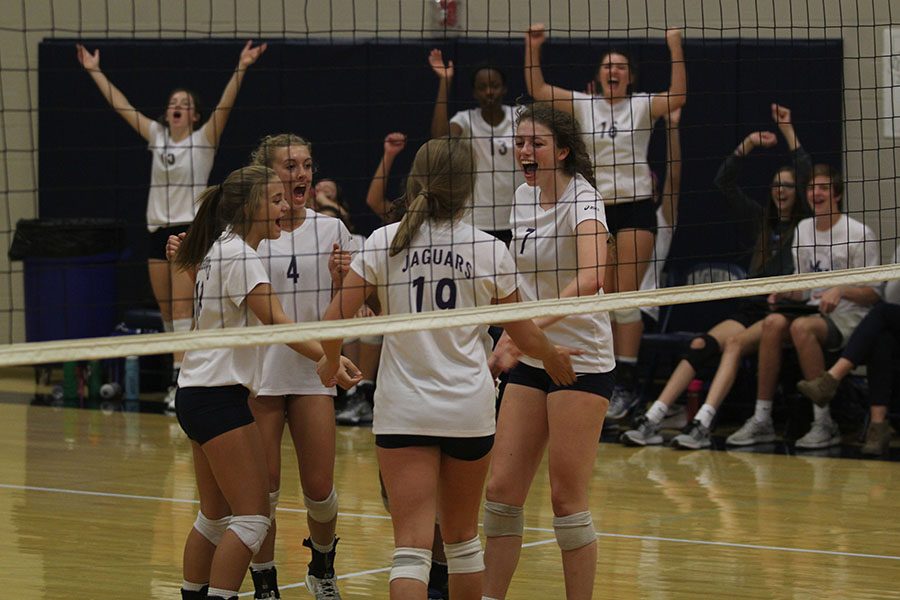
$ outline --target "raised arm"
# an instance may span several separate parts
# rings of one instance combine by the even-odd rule
[[[572,92],[546,83],[542,72],[540,56],[541,48],[546,40],[546,33],[544,24],[533,24],[526,33],[525,40],[525,68],[524,72],[527,91],[536,101],[552,102],[554,109],[573,114],[574,110]]]
[[[151,141],[151,127],[153,120],[136,110],[121,91],[113,85],[100,69],[100,53],[98,48],[91,54],[82,44],[76,44],[77,57],[83,68],[87,71],[110,106],[140,135],[149,142]]]
[[[805,191],[810,179],[813,166],[811,156],[803,147],[794,129],[791,110],[784,106],[773,103],[771,107],[773,121],[776,123],[791,152],[792,160],[796,175],[796,187],[798,198],[803,199]]]
[[[386,199],[386,190],[387,182],[395,157],[405,148],[406,140],[406,135],[399,132],[388,133],[384,141],[384,154],[373,176],[367,193],[366,202],[370,209],[378,215],[383,221],[387,221],[387,216],[392,207],[392,203]]]
[[[453,61],[448,61],[445,65],[441,50],[433,49],[429,55],[429,63],[439,82],[437,94],[431,125],[431,134],[432,138],[442,137],[447,135],[458,136],[462,135],[462,129],[457,123],[450,123],[448,113],[448,103],[449,89],[454,73]]]
[[[666,40],[669,48],[671,60],[671,67],[670,88],[665,92],[653,95],[651,102],[651,117],[653,120],[684,106],[686,102],[687,86],[687,78],[682,43],[681,29],[669,29],[666,33]]]
[[[682,163],[680,137],[680,124],[681,108],[676,110],[664,116],[667,127],[667,157],[668,167],[662,193],[662,204],[665,222],[673,227],[677,225],[678,207],[680,196],[682,169]]]
[[[248,40],[241,52],[237,66],[225,88],[217,106],[204,126],[205,135],[212,146],[217,147],[241,86],[247,68],[256,62],[265,51],[268,44],[263,44],[253,48],[252,40]]]
[[[763,212],[762,207],[742,190],[737,183],[742,159],[757,147],[771,148],[777,144],[777,138],[774,133],[766,131],[756,131],[747,135],[721,165],[714,181],[715,185],[723,194],[736,220],[742,223],[757,223]]]

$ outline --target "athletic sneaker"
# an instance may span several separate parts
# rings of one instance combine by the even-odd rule
[[[280,599],[280,594],[277,582],[277,571],[275,567],[258,571],[250,569],[251,576],[254,586],[254,600],[265,600]]]
[[[831,420],[814,421],[809,432],[796,441],[795,447],[799,449],[816,449],[827,448],[840,445],[841,441],[841,435],[838,426]]]
[[[334,569],[334,562],[338,538],[334,538],[334,544],[331,551],[327,553],[320,552],[314,548],[310,539],[306,538],[302,541],[303,546],[310,548],[312,555],[311,561],[308,565],[308,573],[305,580],[306,587],[317,600],[342,600],[337,585],[337,580]]]
[[[373,420],[373,407],[364,393],[358,391],[348,398],[345,408],[335,415],[336,422],[341,425],[362,425],[371,424]]]
[[[694,420],[684,429],[682,433],[673,438],[671,445],[675,448],[693,450],[707,448],[711,447],[711,431],[698,420]]]
[[[797,383],[797,390],[804,396],[813,401],[813,403],[821,407],[827,407],[836,393],[840,382],[835,379],[831,374],[826,371],[821,375],[811,380],[802,380]]]
[[[164,400],[165,406],[164,413],[169,416],[174,416],[176,413],[175,400],[176,398],[177,386],[174,385],[169,387],[166,395]]]
[[[341,600],[341,596],[338,589],[336,577],[317,578],[311,574],[307,574],[305,581],[307,588],[314,597],[318,600]]]
[[[620,442],[628,446],[637,446],[660,445],[663,443],[663,438],[659,433],[660,425],[653,423],[647,419],[646,415],[642,415],[634,422],[634,428],[623,433],[620,437]]]
[[[674,429],[681,430],[688,424],[686,411],[684,406],[680,404],[674,404],[668,408],[665,416],[659,424],[659,429]]]
[[[620,420],[625,417],[628,413],[638,402],[640,398],[634,391],[621,387],[616,386],[614,389],[606,416],[606,419],[613,420]]]
[[[181,589],[181,596],[182,600],[207,600],[208,596],[208,584],[203,586],[201,590],[194,591],[190,591]]]
[[[757,420],[755,416],[751,416],[744,424],[741,428],[726,438],[726,444],[736,446],[746,446],[763,443],[769,443],[776,440],[773,423],[769,420],[762,422]]]

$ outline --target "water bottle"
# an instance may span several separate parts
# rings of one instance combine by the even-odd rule
[[[125,371],[124,400],[135,402],[139,399],[140,383],[140,369],[138,356],[128,356],[125,360]]]
[[[71,402],[78,399],[77,365],[76,361],[68,361],[63,363],[63,383],[62,387],[63,395],[63,400]]]
[[[686,401],[686,415],[689,423],[694,418],[702,403],[702,399],[703,381],[699,379],[693,379],[689,384],[687,388]]]

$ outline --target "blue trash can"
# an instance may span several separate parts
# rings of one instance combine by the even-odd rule
[[[26,328],[26,340],[30,342],[104,336],[109,335],[117,321],[117,283],[116,270],[124,242],[124,223],[110,219],[37,219],[18,221],[9,259],[23,261]]]

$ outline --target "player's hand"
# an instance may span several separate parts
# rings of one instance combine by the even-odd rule
[[[759,147],[770,148],[777,145],[777,137],[773,132],[765,131],[755,131],[746,136],[742,143],[743,155],[749,154],[754,148]]]
[[[362,380],[362,373],[350,359],[344,356],[340,356],[340,366],[335,375],[337,385],[345,389],[351,388]]]
[[[243,70],[255,63],[258,59],[267,49],[267,44],[265,43],[252,48],[252,40],[248,40],[241,52],[239,60],[239,68]]]
[[[545,370],[555,384],[564,386],[574,384],[577,378],[571,363],[570,356],[575,355],[582,354],[582,351],[560,346],[554,346],[554,352],[542,358],[543,365]]]
[[[505,332],[498,341],[490,358],[488,363],[491,374],[496,378],[501,372],[507,372],[517,365],[522,354],[521,350],[519,349],[508,335]]]
[[[92,70],[100,70],[100,54],[99,49],[96,49],[92,55],[82,44],[76,44],[76,51],[77,59],[84,69],[91,71]]]
[[[445,64],[441,49],[432,49],[428,57],[428,61],[434,73],[440,78],[451,80],[454,74],[454,65],[452,60]]]
[[[773,103],[771,106],[771,112],[773,121],[780,127],[792,125],[791,116],[791,110],[784,106]]]
[[[328,360],[327,356],[323,356],[317,363],[316,370],[322,384],[327,387],[333,387],[336,383],[336,376],[341,366],[339,361],[332,361]]]
[[[339,244],[334,243],[328,261],[328,268],[334,283],[340,285],[349,270],[352,257],[350,252],[341,248]]]
[[[166,247],[166,257],[169,262],[174,260],[177,253],[183,240],[187,234],[185,231],[176,235],[170,235],[167,240]]]
[[[394,157],[404,150],[407,140],[406,134],[399,132],[392,132],[387,135],[384,140],[384,154],[387,156]]]
[[[538,48],[542,46],[547,39],[545,26],[541,23],[535,23],[530,26],[526,33],[526,44],[532,48]]]
[[[839,286],[838,286],[827,289],[820,298],[819,305],[819,310],[821,314],[830,314],[835,310],[843,296],[843,289]]]

